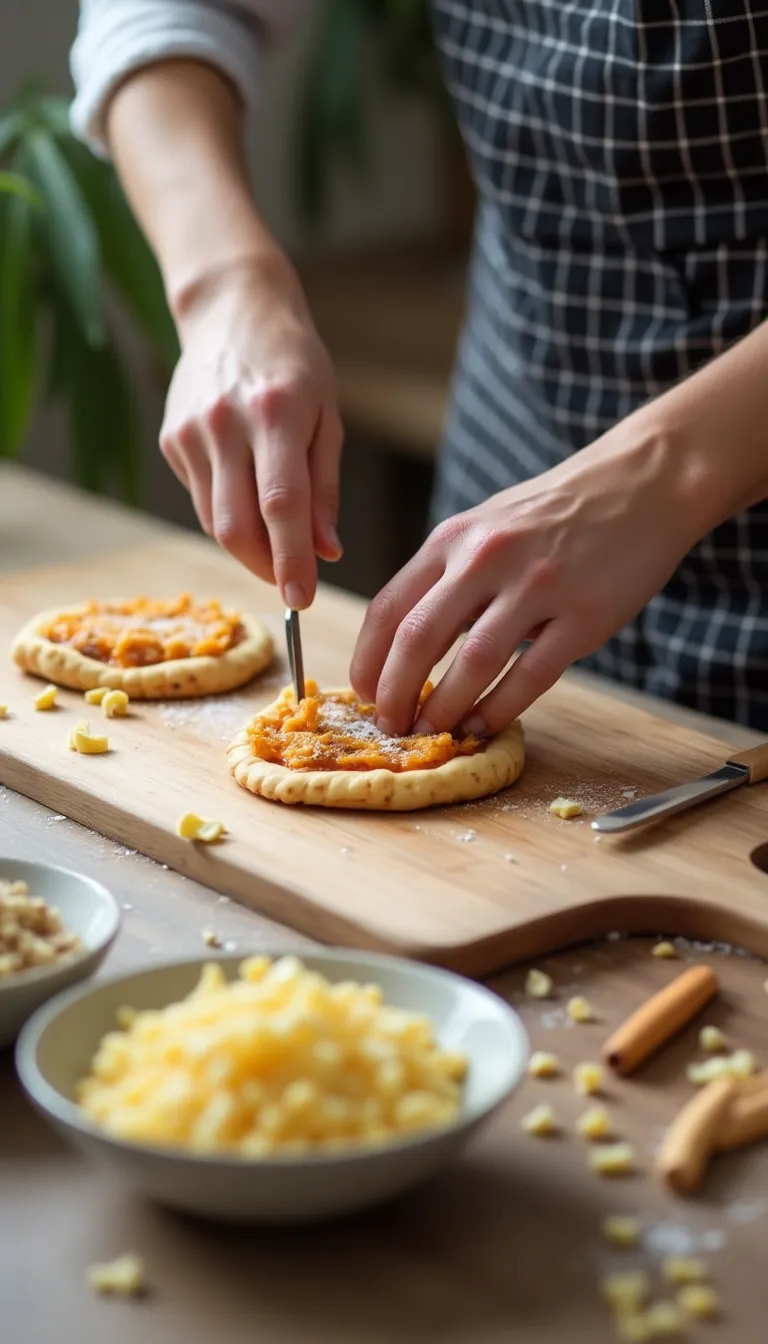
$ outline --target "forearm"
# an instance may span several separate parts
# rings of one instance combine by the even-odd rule
[[[679,467],[683,487],[682,496],[696,522],[697,539],[740,511],[768,497],[768,323],[764,323],[737,344],[630,418],[664,445],[662,452],[673,468]]]
[[[136,70],[117,90],[109,103],[105,120],[110,149],[129,200],[159,260],[172,312],[180,326],[199,295],[232,269],[263,270],[266,278],[273,271],[289,271],[288,264],[259,216],[250,191],[244,153],[243,111],[236,91],[225,78],[209,66],[193,61],[173,60]]]

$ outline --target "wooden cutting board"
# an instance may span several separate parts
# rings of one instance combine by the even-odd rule
[[[0,782],[132,848],[323,941],[392,950],[475,974],[616,928],[628,932],[670,931],[743,944],[768,955],[768,879],[752,863],[751,854],[768,836],[768,784],[744,789],[656,827],[625,838],[595,837],[589,819],[638,795],[705,772],[723,762],[723,744],[565,680],[524,717],[529,764],[521,781],[505,793],[478,803],[416,814],[359,814],[285,807],[252,797],[233,783],[224,754],[234,732],[288,680],[282,649],[282,614],[274,591],[250,578],[215,547],[190,536],[94,561],[17,575],[0,583],[0,644],[7,646],[20,623],[40,609],[96,596],[192,592],[225,600],[262,616],[277,638],[276,667],[244,690],[216,700],[134,705],[130,717],[108,723],[112,751],[105,757],[82,757],[67,750],[67,735],[76,718],[102,719],[98,707],[84,707],[80,694],[61,691],[60,709],[45,715],[32,709],[40,683],[22,675],[7,661],[0,662],[0,703],[8,702],[13,715],[0,723]],[[322,684],[343,684],[364,606],[356,599],[325,589],[303,621],[306,671]],[[175,836],[175,821],[187,809],[225,822],[230,836],[220,847],[198,847]],[[567,823],[549,815],[549,803],[559,793],[579,799],[584,817]]]

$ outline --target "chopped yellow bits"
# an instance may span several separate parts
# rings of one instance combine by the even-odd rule
[[[109,690],[102,700],[101,705],[104,715],[108,718],[121,717],[125,716],[129,702],[129,698],[126,692],[119,689]]]
[[[68,742],[70,750],[83,754],[103,754],[109,751],[109,742],[106,735],[93,735],[87,723],[80,723],[70,731]]]
[[[667,940],[656,943],[652,949],[652,955],[661,959],[678,959],[678,952],[673,943]]]
[[[720,1306],[718,1295],[709,1284],[687,1284],[681,1288],[677,1296],[677,1301],[680,1308],[685,1315],[696,1319],[711,1319],[719,1314]]]
[[[203,930],[203,940],[206,946],[214,948],[217,948],[221,946],[221,941],[219,935],[211,928]]]
[[[601,1140],[609,1137],[612,1133],[612,1123],[609,1111],[604,1105],[598,1104],[591,1107],[577,1120],[576,1128],[579,1135],[591,1141]]]
[[[576,1065],[573,1074],[573,1080],[576,1091],[582,1095],[595,1095],[599,1093],[602,1087],[604,1079],[604,1069],[598,1062],[585,1062]]]
[[[634,1150],[631,1144],[624,1142],[611,1145],[604,1145],[593,1150],[588,1155],[588,1163],[592,1170],[603,1176],[618,1176],[630,1174],[634,1171]]]
[[[741,1079],[750,1077],[756,1071],[756,1061],[751,1051],[744,1049],[735,1051],[732,1055],[714,1057],[702,1062],[690,1064],[685,1072],[689,1081],[697,1086],[703,1086],[717,1077],[726,1076]]]
[[[223,823],[219,821],[206,820],[193,813],[185,813],[179,820],[177,824],[177,834],[182,838],[209,844],[219,841],[226,834],[226,829]]]
[[[617,1315],[616,1323],[617,1336],[619,1340],[628,1344],[643,1344],[653,1338],[650,1325],[647,1316],[643,1314],[632,1314],[630,1315]]]
[[[640,1241],[641,1229],[639,1221],[634,1217],[623,1215],[609,1215],[604,1218],[600,1228],[606,1240],[616,1247],[624,1248],[633,1247]]]
[[[57,686],[53,685],[48,685],[43,691],[39,693],[34,702],[34,708],[38,711],[50,711],[56,707]]]
[[[679,1307],[674,1302],[660,1301],[650,1305],[645,1314],[645,1320],[649,1329],[648,1339],[654,1339],[678,1336],[683,1332],[685,1325],[684,1317]]]
[[[86,1281],[89,1287],[98,1293],[128,1297],[140,1296],[146,1290],[144,1261],[138,1255],[128,1252],[110,1262],[92,1265],[86,1272]]]
[[[560,1071],[559,1063],[555,1055],[542,1051],[536,1051],[531,1057],[528,1067],[529,1075],[536,1078],[551,1078],[556,1076]]]
[[[588,1001],[582,996],[577,996],[568,1001],[567,1007],[567,1012],[572,1021],[578,1023],[586,1023],[594,1020],[594,1013],[592,1008]]]
[[[543,1137],[550,1136],[556,1133],[558,1128],[552,1107],[547,1104],[540,1104],[533,1108],[521,1121],[521,1127],[528,1133],[537,1137]]]
[[[697,1257],[685,1257],[670,1255],[664,1261],[662,1267],[663,1276],[667,1283],[676,1286],[702,1282],[708,1278],[708,1268],[705,1262]]]
[[[0,719],[7,718],[9,713],[9,706],[6,704],[0,704]]]
[[[275,961],[256,955],[240,963],[239,977],[229,983],[219,963],[207,963],[195,988],[183,1000],[159,1009],[138,1011],[126,1029],[107,1031],[76,1094],[84,1114],[112,1136],[131,1143],[156,1144],[201,1152],[235,1152],[252,1160],[278,1154],[369,1148],[454,1123],[460,1114],[467,1057],[439,1047],[430,1018],[386,1003],[381,986],[350,981],[333,983],[291,955]]]
[[[602,1278],[600,1285],[602,1296],[616,1312],[622,1315],[631,1315],[639,1312],[647,1299],[650,1287],[649,1275],[641,1269],[614,1273]]]
[[[525,985],[526,993],[531,997],[537,999],[545,999],[551,996],[554,988],[554,983],[552,979],[548,974],[536,969],[531,969],[527,975]]]
[[[721,1029],[713,1025],[707,1025],[702,1028],[699,1035],[699,1040],[701,1048],[712,1053],[723,1051],[727,1049],[728,1045],[727,1039]]]
[[[86,703],[93,705],[100,705],[108,692],[109,688],[105,686],[97,686],[85,692],[84,697]]]
[[[562,797],[558,797],[550,803],[549,809],[550,813],[562,819],[571,819],[582,815],[582,807],[578,802]]]

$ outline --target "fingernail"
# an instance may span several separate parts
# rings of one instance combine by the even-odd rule
[[[307,606],[306,594],[303,586],[297,583],[290,583],[286,586],[284,594],[286,605],[291,609],[295,611],[303,610]]]
[[[419,716],[414,724],[412,731],[413,735],[436,735],[436,730],[432,723],[424,716]]]
[[[479,716],[473,716],[463,724],[464,732],[468,735],[482,737],[487,734],[487,725],[484,719]]]
[[[326,529],[326,536],[330,546],[336,552],[339,559],[343,552],[343,547],[336,528],[329,524]]]

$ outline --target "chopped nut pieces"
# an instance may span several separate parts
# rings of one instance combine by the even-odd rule
[[[588,1110],[577,1120],[576,1127],[578,1134],[582,1137],[591,1141],[604,1140],[612,1135],[612,1123],[609,1111],[604,1105],[598,1104],[593,1106]]]
[[[552,979],[548,974],[536,969],[531,969],[528,973],[525,984],[526,993],[531,997],[537,999],[544,999],[550,997],[554,988],[554,984]]]
[[[639,1221],[634,1217],[622,1215],[610,1215],[605,1217],[601,1225],[603,1236],[614,1246],[621,1248],[633,1247],[640,1241],[641,1229]]]
[[[104,715],[108,718],[121,717],[125,716],[129,702],[129,698],[126,692],[122,690],[117,689],[115,690],[109,690],[102,700],[101,705]]]
[[[663,1261],[662,1270],[663,1276],[668,1284],[676,1286],[699,1283],[708,1278],[708,1267],[704,1261],[697,1257],[685,1257],[670,1255]]]
[[[49,711],[56,707],[57,686],[53,685],[48,685],[43,691],[39,693],[34,702],[34,708],[38,711]]]
[[[109,742],[106,735],[96,735],[92,734],[88,723],[80,723],[70,731],[68,742],[70,750],[83,754],[103,754],[109,751]]]
[[[127,1297],[135,1297],[143,1294],[146,1287],[144,1261],[134,1253],[125,1253],[111,1262],[92,1265],[86,1272],[86,1282],[93,1291],[100,1294]]]
[[[588,1001],[583,996],[576,996],[569,1001],[567,1005],[567,1012],[572,1021],[578,1023],[586,1023],[594,1020],[594,1012]]]
[[[603,1176],[618,1176],[630,1174],[635,1170],[634,1160],[635,1154],[631,1144],[623,1142],[611,1145],[604,1145],[589,1152],[588,1157],[588,1163],[592,1170]]]
[[[709,1284],[688,1284],[681,1288],[677,1296],[677,1301],[680,1308],[685,1315],[695,1319],[711,1319],[717,1316],[720,1310],[719,1298],[716,1292]]]
[[[177,824],[177,834],[183,838],[208,844],[217,842],[226,834],[226,829],[223,823],[219,821],[206,820],[193,813],[186,813],[179,820]]]
[[[686,1075],[689,1081],[697,1086],[702,1086],[716,1078],[723,1076],[743,1079],[751,1076],[756,1071],[756,1062],[751,1050],[736,1050],[731,1056],[718,1056],[699,1063],[693,1063],[686,1069]]]
[[[52,963],[81,950],[82,945],[77,935],[64,928],[59,912],[53,907],[48,906],[42,898],[29,895],[27,884],[23,882],[10,882],[0,879],[0,982],[4,977]]]
[[[550,813],[562,819],[571,819],[582,815],[582,807],[578,802],[561,797],[557,797],[550,805],[549,809]]]
[[[537,1137],[543,1137],[550,1136],[556,1133],[558,1128],[552,1107],[546,1104],[540,1104],[533,1108],[521,1121],[521,1127],[528,1133]]]
[[[699,1040],[701,1048],[712,1053],[723,1051],[728,1048],[728,1044],[727,1039],[722,1031],[717,1026],[707,1025],[702,1028],[699,1035]]]
[[[600,1092],[604,1081],[604,1068],[597,1062],[585,1062],[576,1065],[574,1069],[573,1078],[576,1091],[583,1095],[595,1095]]]
[[[559,1061],[553,1054],[539,1050],[531,1056],[528,1067],[528,1072],[530,1076],[542,1079],[555,1077],[560,1071]]]
[[[678,953],[674,945],[669,941],[661,941],[652,947],[652,955],[661,959],[677,959]]]

